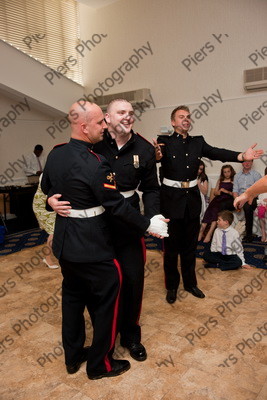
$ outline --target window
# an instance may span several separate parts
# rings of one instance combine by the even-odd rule
[[[82,76],[81,59],[75,48],[80,42],[80,33],[79,31],[77,1],[73,0],[0,0],[0,38],[7,42],[13,46],[65,76],[82,85]]]

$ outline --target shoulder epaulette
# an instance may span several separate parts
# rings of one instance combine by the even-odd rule
[[[151,145],[153,144],[147,139],[138,133],[136,131],[136,135],[137,135],[142,139]]]
[[[165,134],[160,134],[156,136],[163,138],[168,138],[174,134],[172,133],[171,133],[167,135]]]
[[[61,147],[67,144],[68,143],[60,143],[62,144],[58,144],[53,147],[53,149]]]

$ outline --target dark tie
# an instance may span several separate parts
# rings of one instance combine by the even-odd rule
[[[227,249],[226,244],[226,231],[223,230],[222,233],[223,231],[222,240],[222,254],[225,255],[227,254],[226,249]]]

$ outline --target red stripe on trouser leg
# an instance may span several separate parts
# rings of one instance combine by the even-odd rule
[[[144,265],[146,262],[146,246],[144,237],[142,237],[141,240],[141,244],[143,252]]]
[[[111,341],[109,351],[114,347],[116,338],[117,328],[118,312],[120,295],[122,282],[122,275],[121,268],[119,263],[115,258],[113,261],[115,266],[117,269],[119,277],[120,286],[117,297],[115,303],[113,317],[112,328]],[[107,372],[111,372],[112,368],[107,354],[105,358],[105,363],[107,371]]]
[[[146,246],[144,237],[141,238],[141,242],[143,257],[143,263],[145,267],[146,259]],[[136,322],[137,325],[139,325],[140,315],[141,315],[142,303],[142,299],[141,299],[139,311],[138,316]]]

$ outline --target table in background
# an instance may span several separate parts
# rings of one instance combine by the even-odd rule
[[[33,198],[38,186],[37,184],[32,185],[14,186],[0,186],[0,192],[3,196],[4,204],[4,219],[7,223],[7,204],[8,198],[10,201],[10,213],[16,215],[17,230],[25,230],[34,228],[38,227],[38,223],[34,214],[32,207]]]

